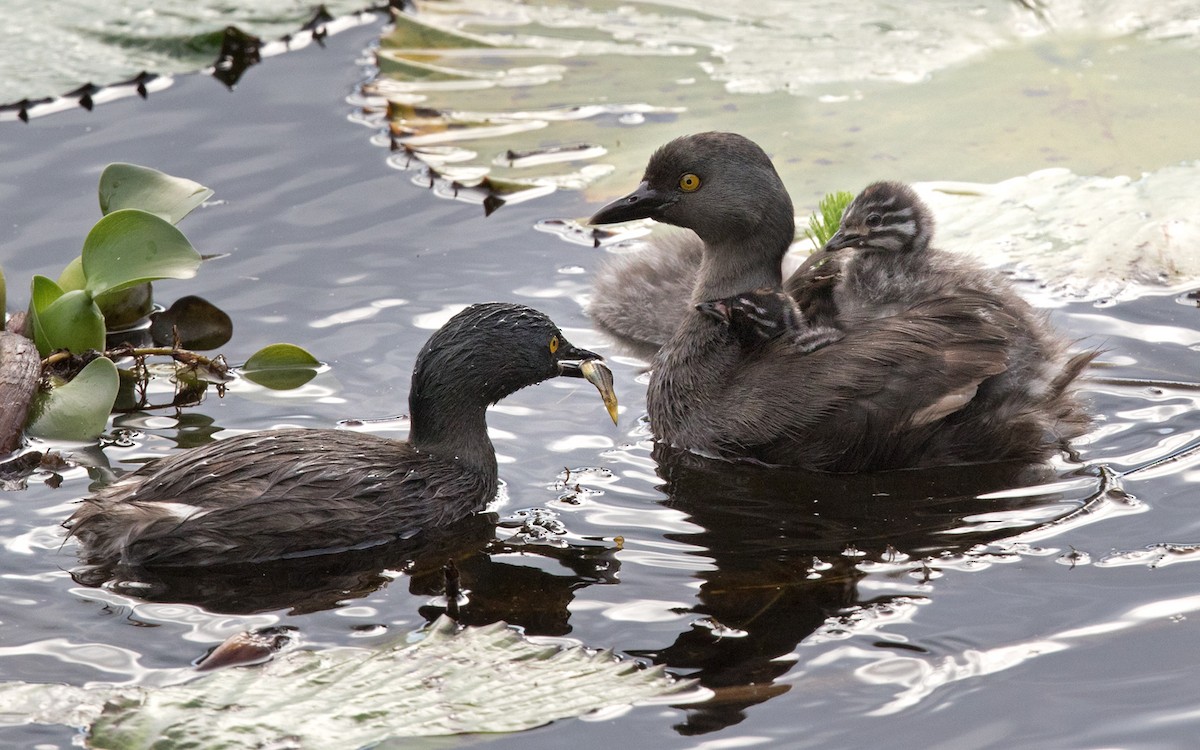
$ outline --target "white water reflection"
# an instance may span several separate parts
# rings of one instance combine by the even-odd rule
[[[1083,645],[1097,645],[1111,641],[1128,631],[1200,612],[1200,595],[1153,602],[1136,607],[1109,621],[1092,623],[1084,627],[1063,630],[1046,637],[986,648],[968,648],[956,653],[927,657],[903,655],[851,645],[830,650],[821,657],[810,662],[810,666],[822,666],[835,662],[866,662],[852,670],[856,677],[865,684],[896,689],[891,699],[869,711],[870,716],[895,715],[931,698],[935,693],[955,683],[980,679]]]

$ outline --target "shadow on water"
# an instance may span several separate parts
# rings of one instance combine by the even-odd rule
[[[993,543],[1013,534],[1015,528],[973,523],[973,518],[1064,504],[1063,516],[1088,503],[1089,497],[1068,498],[1055,489],[1036,490],[1057,478],[1050,468],[1003,464],[855,475],[826,474],[726,463],[659,445],[653,451],[669,506],[686,513],[701,531],[667,534],[667,538],[696,547],[713,562],[710,569],[697,573],[702,582],[692,611],[703,618],[664,649],[640,654],[695,678],[717,694],[712,701],[688,708],[687,722],[675,729],[685,735],[708,733],[743,721],[746,709],[790,690],[788,685],[774,683],[794,665],[788,657],[798,644],[833,617],[860,606],[885,607],[895,596],[861,597],[856,584],[866,575],[858,567],[865,559],[899,564],[904,576],[926,585],[934,572],[928,561]],[[1000,493],[1015,487],[1035,488],[1030,492]],[[1033,513],[1024,526],[1036,526]]]

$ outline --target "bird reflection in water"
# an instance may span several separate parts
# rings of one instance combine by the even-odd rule
[[[447,567],[457,570],[457,585],[469,595],[457,605],[456,620],[465,625],[486,625],[502,620],[536,634],[564,635],[570,632],[568,605],[578,589],[591,584],[616,584],[620,565],[613,546],[601,544],[525,544],[497,539],[496,513],[476,514],[418,538],[326,555],[225,566],[207,566],[201,571],[183,568],[125,568],[107,584],[115,590],[148,601],[194,604],[214,613],[245,614],[284,610],[293,616],[332,609],[406,580],[411,594],[428,599],[447,596]],[[564,571],[560,575],[531,565],[506,563],[503,558],[514,553],[556,561]],[[94,568],[80,568],[72,573],[77,582],[93,587],[106,583]],[[448,609],[444,605],[427,604],[419,608],[420,614],[431,622]]]
[[[700,734],[740,723],[749,707],[786,692],[791,686],[775,682],[795,663],[788,658],[798,644],[832,618],[858,606],[886,604],[890,597],[874,593],[862,600],[857,585],[866,575],[857,566],[863,560],[912,559],[915,576],[921,575],[922,560],[946,553],[963,553],[976,545],[994,543],[1021,530],[970,527],[969,516],[1063,504],[1065,516],[1088,501],[1089,497],[1067,497],[1060,489],[1009,497],[980,497],[1003,489],[1031,487],[1057,479],[1051,468],[1001,464],[864,474],[824,474],[713,460],[658,444],[653,448],[668,506],[686,513],[702,531],[666,534],[669,539],[699,548],[708,565],[695,575],[703,581],[692,611],[700,617],[668,647],[636,653],[697,680],[716,694],[709,702],[685,707],[689,718],[676,729],[684,735]],[[824,569],[814,576],[814,562]]]

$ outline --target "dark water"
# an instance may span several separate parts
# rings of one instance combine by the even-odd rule
[[[1078,458],[1039,473],[1005,468],[841,478],[743,471],[652,450],[638,418],[644,411],[644,382],[634,364],[614,357],[623,422],[613,429],[590,386],[556,382],[519,392],[489,416],[506,486],[497,529],[489,518],[473,519],[426,550],[373,550],[297,567],[151,582],[148,588],[94,589],[72,581],[73,546],[60,547],[57,526],[93,480],[80,468],[55,490],[39,481],[0,496],[0,679],[71,683],[138,681],[151,669],[185,666],[233,631],[273,623],[295,626],[306,646],[358,643],[416,629],[441,611],[441,561],[454,555],[471,598],[462,619],[473,624],[507,619],[532,635],[563,636],[669,666],[716,691],[713,702],[689,707],[643,707],[597,720],[566,720],[523,734],[485,738],[500,747],[950,747],[1190,748],[1200,728],[1193,685],[1200,604],[1193,545],[1200,543],[1197,456],[1164,461],[1200,440],[1200,391],[1180,386],[1091,384],[1085,391],[1100,419]],[[609,351],[579,307],[601,253],[533,229],[542,220],[585,216],[595,209],[578,193],[562,192],[485,216],[479,206],[440,197],[421,186],[419,173],[391,169],[345,99],[370,72],[358,59],[379,28],[370,26],[259,65],[232,94],[210,78],[185,75],[167,92],[0,128],[0,217],[6,230],[0,253],[15,308],[32,273],[58,274],[97,217],[94,186],[105,163],[132,160],[214,187],[216,202],[192,214],[181,227],[202,253],[221,253],[194,280],[156,285],[160,299],[200,293],[232,314],[237,332],[224,351],[234,360],[276,340],[302,343],[332,369],[298,394],[237,391],[176,418],[164,412],[117,419],[132,439],[85,456],[119,469],[218,432],[402,414],[413,358],[432,328],[458,306],[496,298],[525,302],[548,312],[578,345]],[[1065,306],[1052,315],[1071,334],[1108,350],[1104,377],[1197,381],[1200,310],[1164,295],[1110,307]],[[69,747],[73,731],[64,728],[0,728],[0,745]]]

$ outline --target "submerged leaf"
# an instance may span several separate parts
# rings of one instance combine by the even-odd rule
[[[154,308],[152,287],[149,281],[123,289],[104,293],[95,297],[95,301],[103,316],[107,331],[119,330],[133,325],[149,316]]]
[[[152,315],[151,334],[154,343],[161,346],[171,346],[174,342],[174,334],[178,333],[180,346],[187,349],[202,351],[217,349],[229,341],[232,336],[232,321],[228,314],[201,297],[190,295],[179,299],[166,310]]]
[[[88,364],[69,382],[43,393],[35,400],[30,421],[26,430],[28,434],[47,439],[79,441],[91,441],[103,432],[117,395],[119,376],[115,363],[104,357],[98,357]]]
[[[191,278],[199,267],[201,257],[182,233],[171,224],[154,214],[137,209],[122,209],[109,214],[97,222],[85,240],[82,252],[82,266],[86,280],[86,289],[94,296],[162,278]]]
[[[212,190],[191,180],[172,176],[150,168],[126,163],[114,163],[108,165],[101,174],[99,185],[99,199],[101,211],[106,215],[118,210],[128,208],[140,209],[157,215],[174,225],[212,195]]]
[[[185,684],[159,688],[67,688],[54,685],[0,684],[0,702],[29,712],[34,721],[77,724],[92,722],[88,746],[121,748],[180,747],[228,748],[290,746],[319,748],[371,746],[391,738],[519,731],[604,708],[671,696],[673,703],[698,699],[701,694],[681,695],[691,684],[674,680],[660,668],[644,669],[604,651],[536,644],[503,624],[460,630],[444,616],[415,645],[404,636],[375,649],[353,648],[290,652],[259,668],[224,669]]]
[[[267,346],[252,355],[240,369],[241,374],[249,380],[272,390],[286,390],[302,386],[316,376],[321,363],[303,348],[287,343],[278,343]]]

